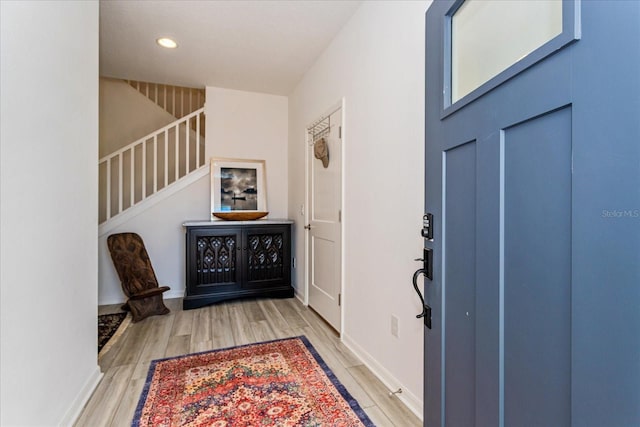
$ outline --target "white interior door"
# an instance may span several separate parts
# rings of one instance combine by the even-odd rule
[[[340,108],[328,116],[328,131],[321,132],[328,148],[328,163],[325,167],[322,160],[315,157],[314,146],[310,146],[308,153],[309,186],[308,191],[308,214],[309,222],[307,226],[308,238],[308,261],[309,305],[340,333],[341,327],[341,310],[340,306],[341,280],[341,212],[342,152],[341,135],[342,113]]]

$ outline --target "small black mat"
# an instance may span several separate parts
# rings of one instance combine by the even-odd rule
[[[121,313],[107,314],[98,316],[98,353],[114,334],[127,316],[126,311]]]

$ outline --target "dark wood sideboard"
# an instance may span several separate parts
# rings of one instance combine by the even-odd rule
[[[275,297],[286,298],[295,296],[291,281],[291,225],[294,221],[286,220],[258,220],[254,221],[193,221],[184,223],[186,234],[186,286],[182,309],[191,309],[226,300],[247,297]]]

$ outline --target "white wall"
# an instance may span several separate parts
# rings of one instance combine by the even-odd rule
[[[35,426],[70,425],[79,412],[101,375],[97,362],[97,232],[98,80],[98,2],[3,2],[1,6],[1,208],[1,346],[1,407],[0,424],[8,426],[28,425]]]
[[[285,218],[287,214],[288,169],[287,146],[287,97],[208,87],[206,94],[206,156],[266,160],[269,218]],[[124,302],[125,298],[106,245],[106,239],[109,234],[120,232],[137,232],[143,239],[159,282],[172,288],[164,298],[181,297],[185,292],[185,241],[182,223],[188,220],[207,220],[210,216],[210,180],[207,176],[163,200],[101,236],[99,240],[99,305]]]
[[[199,220],[208,219],[210,203],[209,192],[209,177],[208,175],[147,209],[141,212],[136,216],[99,237],[99,291],[98,300],[100,305],[120,303],[125,301],[125,296],[121,289],[121,285],[111,259],[106,242],[108,235],[120,232],[134,232],[139,234],[143,239],[157,278],[161,286],[167,285],[172,289],[164,294],[164,298],[175,298],[184,296],[185,282],[185,236],[182,223],[189,220]]]
[[[417,412],[422,413],[423,344],[422,321],[414,318],[421,310],[420,302],[411,285],[411,274],[420,266],[412,260],[421,255],[423,242],[419,235],[424,203],[424,15],[430,1],[364,2],[299,84],[289,98],[289,212],[291,217],[300,220],[300,205],[305,203],[305,127],[345,97],[344,146],[344,261],[345,277],[343,338],[391,388],[403,387],[402,398]],[[304,260],[304,232],[298,227],[295,234],[297,259]],[[399,338],[393,337],[390,332],[391,314],[399,317]],[[297,268],[296,280],[304,284],[304,268]]]
[[[288,206],[288,158],[287,154],[288,122],[288,97],[210,87],[207,87],[205,112],[206,116],[206,153],[210,157],[266,160],[267,202],[270,219],[287,218]]]
[[[99,117],[99,156],[103,157],[176,120],[176,118],[125,82],[121,80],[106,78],[100,78]]]

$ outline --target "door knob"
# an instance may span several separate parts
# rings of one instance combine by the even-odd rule
[[[304,228],[304,229],[309,230],[312,228],[311,224],[307,224],[309,225],[305,225]]]

